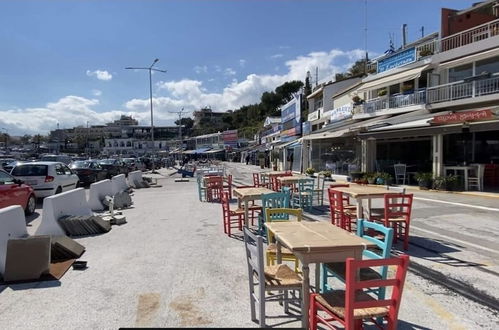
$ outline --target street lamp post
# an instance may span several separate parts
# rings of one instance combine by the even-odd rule
[[[154,133],[153,116],[153,112],[152,91],[152,71],[156,71],[164,73],[168,72],[167,71],[153,68],[153,66],[160,60],[156,58],[151,65],[152,66],[146,67],[127,67],[124,69],[143,70],[148,70],[149,72],[149,77],[150,97],[150,105],[151,125],[151,137],[152,147],[154,151]]]

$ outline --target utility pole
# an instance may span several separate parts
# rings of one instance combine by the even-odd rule
[[[87,120],[86,125],[86,153],[88,158],[90,159],[89,152],[89,144],[88,146],[89,140],[89,123]]]
[[[184,108],[180,109],[182,110],[175,112],[171,112],[170,110],[170,113],[174,113],[179,115],[179,148],[182,148],[183,143],[182,142],[182,122],[181,124],[182,115],[185,111],[184,112]]]

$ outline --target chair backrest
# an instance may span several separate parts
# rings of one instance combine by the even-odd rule
[[[405,221],[409,222],[410,220],[412,210],[413,194],[392,193],[388,193],[384,195],[384,202],[385,210],[384,208],[385,216],[385,220],[392,218],[404,217]]]
[[[228,174],[230,175],[227,175],[226,180],[229,187],[230,189],[232,186],[233,177],[232,174]]]
[[[395,192],[403,194],[405,194],[406,190],[406,188],[405,187],[393,186],[386,186],[386,189],[389,191]]]
[[[263,237],[252,233],[246,226],[243,230],[244,240],[248,270],[249,279],[251,288],[254,282],[254,276],[258,277],[258,285],[263,286],[265,282],[264,267],[263,244]]]
[[[265,216],[265,210],[269,208],[289,208],[290,206],[290,199],[289,195],[284,192],[276,192],[274,193],[262,194],[262,210]]]
[[[409,263],[409,255],[403,255],[401,256],[388,259],[362,260],[357,260],[350,258],[346,258],[346,281],[345,304],[345,322],[347,327],[353,327],[354,321],[354,309],[364,309],[374,307],[388,307],[388,329],[397,329],[397,322],[401,299],[407,271]],[[362,281],[357,279],[360,268],[379,267],[386,267],[395,265],[396,269],[394,278],[375,280],[366,280]],[[385,288],[392,287],[391,296],[389,299],[381,298],[374,300],[356,300],[356,292],[368,289]]]
[[[331,222],[332,224],[341,227],[343,223],[344,213],[344,202],[343,193],[332,188],[328,188],[329,207],[330,205]]]
[[[368,221],[364,219],[357,219],[357,236],[361,237],[375,244],[379,248],[375,250],[365,249],[363,252],[363,256],[372,259],[384,259],[389,258],[392,246],[393,238],[393,229],[382,225],[378,223]],[[386,278],[388,269],[388,267],[382,267],[381,272],[382,278]],[[377,234],[378,233],[382,234],[382,238],[378,237],[381,235]]]
[[[313,178],[308,178],[306,179],[301,179],[298,183],[298,192],[303,192],[310,191],[314,190],[315,179]]]
[[[321,173],[320,172],[317,176],[317,189],[321,189],[324,190],[325,180],[325,175]]]
[[[209,188],[221,188],[223,185],[223,177],[221,176],[209,176],[205,178],[206,187]]]
[[[406,171],[406,164],[402,164],[398,163],[393,165],[394,166],[394,170],[395,176],[400,175],[405,175]]]
[[[292,188],[289,186],[282,186],[281,188],[281,192],[282,192],[288,195],[288,196],[291,201],[292,193]]]
[[[223,213],[224,218],[229,215],[230,210],[230,206],[229,193],[227,192],[223,192],[221,195],[221,201]]]
[[[301,221],[303,213],[302,209],[280,208],[268,208],[264,211],[266,212],[265,217],[267,222],[277,222],[290,221],[290,216],[296,217],[296,221]],[[273,233],[269,230],[267,230],[267,242],[272,243],[274,240]]]
[[[252,174],[253,176],[253,183],[255,187],[258,187],[260,184],[260,174],[258,173],[254,173]]]

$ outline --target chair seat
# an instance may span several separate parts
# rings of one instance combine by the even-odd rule
[[[356,217],[356,209],[344,209],[343,212],[346,216],[351,217]],[[340,213],[337,209],[336,212],[338,214]]]
[[[345,290],[334,290],[324,294],[317,295],[315,300],[320,303],[326,308],[340,317],[345,318]],[[360,308],[354,310],[354,319],[365,319],[369,318],[382,317],[386,315],[389,311],[387,307],[372,307],[368,308]],[[367,301],[376,300],[368,294],[362,291],[356,291],[356,301]]]
[[[392,217],[394,218],[389,218],[388,221],[391,222],[406,222],[406,217]]]
[[[237,208],[239,209],[231,210],[230,211],[231,213],[236,215],[243,214],[244,216],[245,212],[243,208]]]
[[[277,245],[274,243],[272,243],[267,246],[267,252],[276,253],[277,253]],[[284,247],[282,247],[281,250],[281,254],[284,256],[294,256],[294,254],[288,249]]]
[[[324,264],[324,267],[327,267],[328,270],[334,273],[340,277],[341,279],[345,279],[346,269],[346,263],[344,262],[335,262],[333,263],[328,263]],[[382,279],[382,276],[378,272],[373,269],[369,268],[361,268],[360,271],[360,279],[361,281],[368,280],[373,280]]]
[[[357,206],[355,205],[344,205],[343,208],[349,210],[356,210],[357,208]]]
[[[284,264],[280,264],[278,265],[270,266],[266,266],[264,270],[265,278],[265,284],[267,288],[275,286],[279,286],[300,287],[302,284],[302,278],[298,275],[288,266]]]

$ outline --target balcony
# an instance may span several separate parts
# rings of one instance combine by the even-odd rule
[[[432,104],[437,103],[454,101],[485,96],[493,94],[499,93],[499,72],[490,77],[482,79],[472,78],[460,81],[428,88],[427,94],[428,103]]]
[[[377,113],[383,111],[390,109],[399,109],[417,105],[421,105],[426,103],[426,91],[424,88],[413,93],[407,94],[395,94],[388,97],[380,97],[367,101],[359,107],[354,110],[354,114],[359,115],[365,114],[368,115],[372,115]]]

